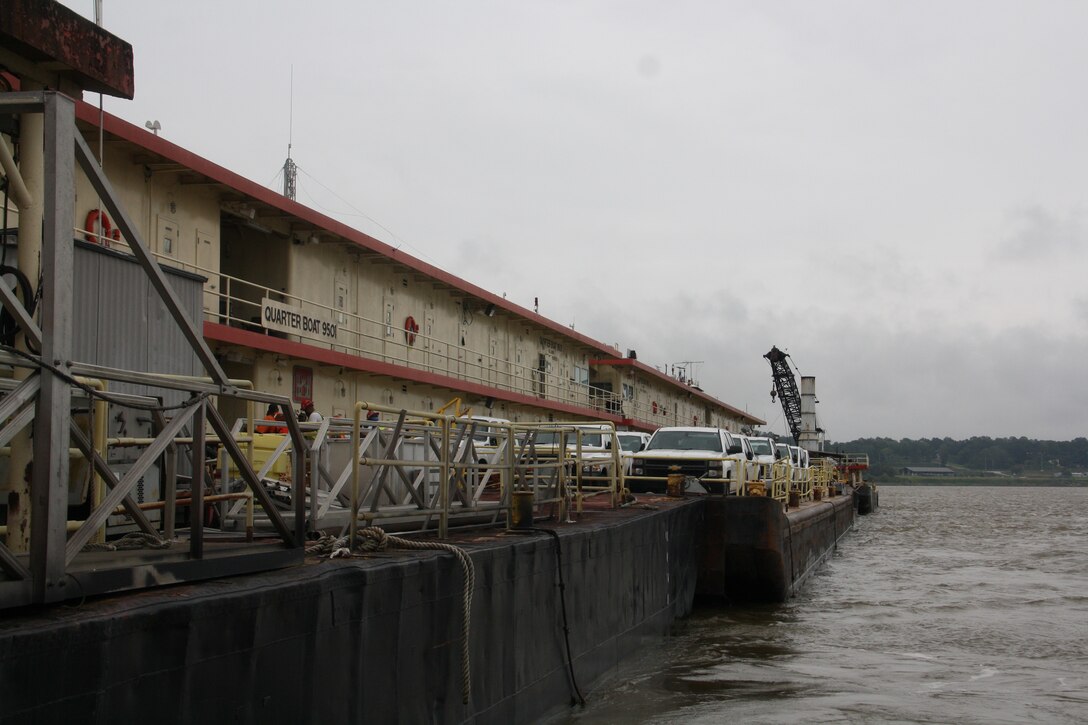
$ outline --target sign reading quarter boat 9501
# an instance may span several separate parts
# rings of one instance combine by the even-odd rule
[[[337,324],[322,311],[312,312],[303,312],[298,308],[267,298],[263,298],[261,319],[263,328],[328,341],[335,341],[337,337]]]

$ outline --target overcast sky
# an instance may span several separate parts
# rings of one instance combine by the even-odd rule
[[[762,357],[774,344],[788,351],[803,374],[816,376],[820,419],[830,438],[1016,436],[1067,439],[1088,434],[1088,206],[1088,85],[1088,2],[478,2],[260,2],[105,0],[105,26],[135,46],[136,101],[105,98],[105,110],[138,124],[158,118],[164,137],[261,184],[278,187],[289,136],[299,168],[298,200],[523,305],[596,338],[637,350],[640,360],[658,366],[691,360],[703,389],[787,432],[780,409],[770,401],[770,366]],[[64,4],[93,17],[92,0]]]

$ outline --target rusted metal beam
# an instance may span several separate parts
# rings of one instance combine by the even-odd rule
[[[130,44],[57,2],[50,0],[4,0],[0,5],[0,45],[15,73],[55,88],[70,84],[82,89],[128,99],[134,98],[133,48]]]

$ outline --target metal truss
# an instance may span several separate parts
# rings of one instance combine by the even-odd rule
[[[228,379],[148,249],[75,126],[74,101],[56,92],[0,93],[0,115],[39,113],[44,116],[44,177],[41,308],[38,323],[6,286],[0,283],[0,302],[12,315],[37,353],[10,350],[0,354],[0,363],[29,370],[29,375],[0,396],[0,445],[7,446],[21,431],[32,425],[33,463],[30,472],[31,511],[29,552],[15,552],[0,543],[0,608],[54,602],[74,597],[275,568],[302,561],[306,524],[303,488],[307,461],[300,455],[293,460],[295,509],[293,527],[275,504],[244,451],[246,438],[234,435],[212,402],[212,397],[241,399],[249,404],[279,404],[286,413],[292,408],[288,398],[245,389],[244,382]],[[72,358],[73,189],[77,162],[95,190],[170,315],[205,368],[206,378],[107,368]],[[152,409],[156,432],[123,476],[113,472],[96,443],[73,419],[73,396],[108,397],[111,404]],[[241,495],[262,510],[273,535],[258,542],[209,538],[203,528],[204,501],[233,495],[214,492],[214,482],[206,479],[205,445],[218,444],[239,472],[246,489]],[[70,457],[74,455],[86,460],[103,486],[103,496],[83,521],[67,521]],[[108,550],[94,545],[108,519],[119,511],[124,511],[139,530],[163,548]],[[161,524],[153,523],[132,495],[140,479],[157,463],[167,472]],[[110,382],[128,382],[190,394],[181,406],[164,406],[146,397],[103,392]],[[177,499],[177,460],[184,448],[191,461],[188,497]],[[192,513],[187,538],[179,538],[175,526],[178,506],[189,506]],[[297,421],[287,414],[288,435],[298,451],[307,445]]]

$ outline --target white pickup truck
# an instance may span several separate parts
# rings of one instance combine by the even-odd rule
[[[620,454],[623,465],[624,474],[627,476],[631,475],[632,469],[632,461],[634,454],[644,449],[651,437],[649,433],[637,431],[617,431],[616,436],[618,442],[620,446]]]
[[[743,441],[725,429],[698,427],[667,427],[656,430],[643,450],[632,455],[632,473],[625,483],[632,492],[665,493],[670,468],[676,465],[685,476],[699,479],[699,484],[709,493],[736,494],[739,474],[738,465],[742,459],[747,461],[752,449]]]
[[[774,463],[783,455],[777,450],[775,441],[771,438],[758,436],[750,436],[748,439],[755,457],[754,460],[758,466],[757,479],[766,480],[771,478]]]

